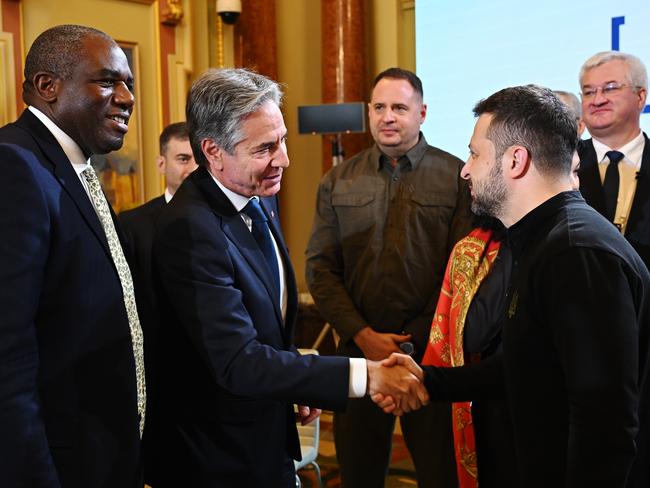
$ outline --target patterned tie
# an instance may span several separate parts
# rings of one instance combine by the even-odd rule
[[[618,151],[608,151],[606,154],[610,162],[606,170],[603,186],[605,201],[606,218],[612,222],[614,222],[616,211],[619,188],[619,174],[618,163],[623,159],[624,155]]]
[[[251,232],[258,244],[266,260],[274,280],[278,294],[278,301],[280,297],[279,294],[280,290],[279,267],[270,229],[268,225],[268,220],[261,207],[257,198],[252,198],[244,208],[244,213],[250,217],[252,221]]]
[[[136,370],[137,390],[137,404],[140,420],[139,425],[141,439],[145,420],[146,400],[146,391],[143,352],[143,336],[137,311],[132,278],[130,270],[125,258],[111,215],[107,201],[101,189],[99,180],[93,168],[89,166],[81,173],[88,185],[90,195],[106,236],[113,261],[117,270],[123,293],[123,297],[129,324]]]

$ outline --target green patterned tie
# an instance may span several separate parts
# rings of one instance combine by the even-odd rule
[[[137,403],[140,420],[139,426],[141,439],[144,427],[146,404],[146,391],[143,352],[143,336],[136,305],[132,276],[115,229],[108,203],[102,191],[99,180],[93,168],[89,166],[81,173],[88,185],[90,195],[106,236],[113,261],[116,267],[123,292],[123,299],[127,313],[131,336],[136,369],[137,389]]]

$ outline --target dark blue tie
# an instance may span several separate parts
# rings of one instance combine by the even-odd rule
[[[280,290],[279,267],[270,229],[268,223],[268,219],[263,211],[257,198],[252,198],[244,208],[243,212],[251,218],[252,222],[251,232],[264,256],[266,260],[278,292],[278,301],[280,296]]]
[[[619,173],[618,164],[624,157],[623,153],[616,151],[609,151],[605,154],[609,159],[610,163],[607,167],[603,184],[603,188],[605,200],[605,204],[606,218],[612,222],[614,221],[616,211],[619,188]]]

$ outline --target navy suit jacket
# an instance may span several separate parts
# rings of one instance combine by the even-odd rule
[[[152,470],[156,463],[155,457],[158,441],[156,437],[158,417],[156,410],[157,404],[157,362],[155,354],[156,334],[160,320],[154,294],[151,273],[152,250],[155,231],[155,222],[158,216],[166,206],[165,196],[161,195],[136,208],[120,213],[119,218],[129,251],[130,264],[134,281],[139,315],[144,337],[145,367],[148,405],[145,429],[143,436],[143,444],[145,471],[145,481],[152,486],[157,486],[156,473]]]
[[[625,237],[641,257],[646,266],[650,268],[650,140],[644,133],[645,143],[640,170],[637,177],[637,186],[626,228]],[[605,215],[605,204],[604,195],[592,139],[579,141],[578,152],[580,159],[580,168],[579,172],[580,184],[580,190],[587,203],[603,215]]]
[[[154,242],[154,273],[162,319],[159,335],[159,371],[162,461],[159,478],[164,486],[220,487],[239,486],[277,486],[282,466],[287,457],[300,458],[300,452],[292,403],[335,409],[345,406],[348,392],[349,362],[347,358],[310,356],[301,356],[293,352],[292,337],[297,311],[296,283],[279,225],[276,198],[262,198],[261,202],[283,259],[288,297],[286,320],[282,318],[277,289],[261,251],[240,215],[203,166],[187,178],[157,221],[158,229]]]
[[[46,127],[28,110],[17,121],[0,129],[0,342],[0,484],[4,487],[134,487],[141,478],[135,370],[129,327],[120,284],[103,230],[90,201],[66,155]]]

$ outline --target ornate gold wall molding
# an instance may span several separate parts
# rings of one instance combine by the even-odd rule
[[[13,37],[10,33],[0,32],[0,127],[6,124],[17,119],[16,90],[15,92],[16,82]]]
[[[162,23],[166,25],[175,26],[183,19],[184,13],[183,6],[181,0],[167,0],[167,4],[166,8],[163,8],[162,17]]]

